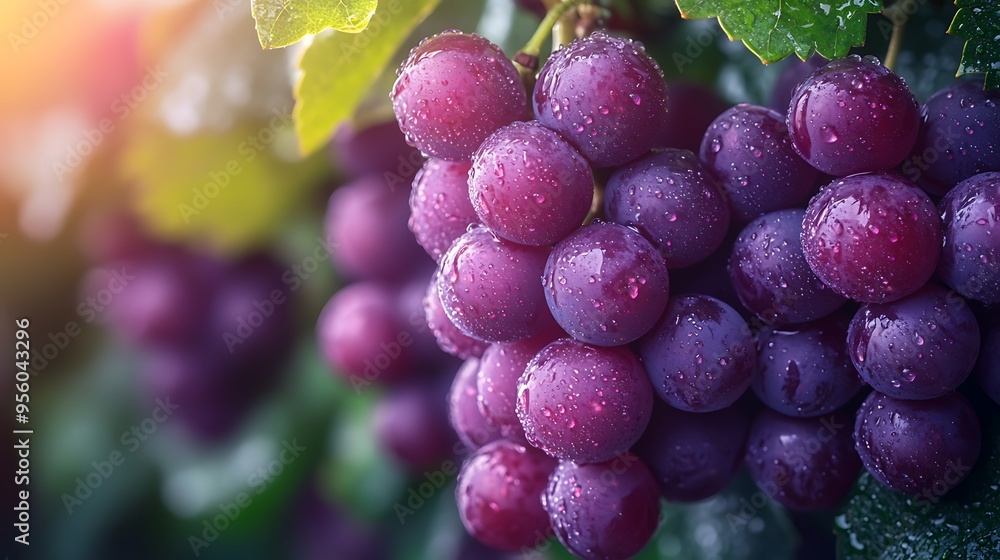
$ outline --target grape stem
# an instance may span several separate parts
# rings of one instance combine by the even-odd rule
[[[881,13],[893,22],[893,27],[888,48],[884,61],[884,66],[893,71],[901,48],[903,34],[909,18],[917,7],[920,0],[901,0],[891,6],[884,9]]]

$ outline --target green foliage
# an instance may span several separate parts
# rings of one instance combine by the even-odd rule
[[[440,0],[385,0],[379,7],[369,27],[359,34],[325,33],[317,36],[298,62],[302,77],[295,90],[296,103],[294,114],[296,128],[303,153],[312,153],[325,145],[338,124],[352,116],[368,91],[382,73],[397,50],[415,27],[431,13]]]
[[[302,39],[305,35],[314,34],[329,28],[348,33],[359,33],[367,27],[376,10],[378,0],[251,0],[252,13],[255,20],[259,42],[264,49],[270,49],[288,46]]]
[[[794,52],[804,61],[815,51],[827,58],[845,57],[851,47],[864,44],[867,14],[881,11],[880,0],[857,0],[850,2],[803,0],[676,0],[683,17],[691,19],[717,17],[721,26],[731,40],[739,39],[765,63],[773,63]]]
[[[931,492],[929,496],[911,497],[888,489],[866,473],[860,479],[837,520],[835,529],[838,534],[838,557],[842,560],[864,560],[943,559],[960,558],[972,560],[995,559],[1000,547],[1000,419],[995,419],[984,435],[983,450],[975,468],[967,480],[942,498]]]
[[[1000,4],[993,0],[956,0],[955,4],[960,8],[947,32],[967,41],[958,74],[979,73],[986,73],[986,87],[992,89],[1000,87],[1000,34]]]

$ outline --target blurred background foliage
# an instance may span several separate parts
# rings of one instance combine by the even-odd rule
[[[78,313],[94,230],[113,215],[135,214],[144,235],[228,259],[265,250],[288,266],[307,261],[321,242],[326,197],[345,177],[323,148],[304,157],[300,141],[325,145],[329,137],[298,138],[293,120],[294,86],[302,75],[338,67],[308,87],[344,87],[345,97],[307,110],[327,112],[330,125],[346,117],[360,127],[392,118],[387,94],[399,64],[419,39],[450,27],[480,33],[513,54],[533,32],[539,15],[508,0],[445,0],[410,33],[398,29],[401,45],[380,57],[371,52],[336,67],[337,41],[356,36],[327,32],[311,40],[331,44],[299,61],[305,42],[285,49],[261,50],[247,0],[7,0],[0,5],[0,22],[9,43],[0,59],[0,321],[0,340],[12,341],[13,317],[30,316],[34,346],[55,345],[54,357],[38,356],[32,361],[32,557],[57,559],[194,557],[190,536],[202,537],[206,522],[246,495],[251,500],[225,530],[198,552],[198,558],[359,558],[440,559],[489,557],[464,535],[448,481],[400,524],[395,508],[426,475],[407,472],[379,451],[371,432],[372,391],[359,397],[324,368],[313,338],[317,315],[340,281],[326,262],[304,276],[295,297],[294,350],[281,383],[268,393],[232,435],[213,444],[194,443],[167,421],[133,450],[121,436],[153,413],[138,389],[138,357],[131,345]],[[714,20],[681,22],[672,0],[615,0],[621,32],[643,40],[671,82],[697,82],[711,87],[728,102],[767,104],[779,73],[794,60],[764,66],[740,44],[730,42]],[[750,523],[734,529],[725,521],[754,490],[745,476],[724,494],[697,505],[667,507],[661,533],[650,545],[649,558],[771,558],[821,558],[815,550],[832,550],[828,516],[794,516],[771,503]],[[955,8],[934,0],[920,6],[897,67],[920,101],[954,77],[963,42],[950,36],[937,43]],[[125,459],[78,505],[68,509],[66,499],[117,450]],[[252,473],[272,463],[289,441],[305,449],[277,475],[255,480]],[[864,53],[884,54],[889,34],[873,15]],[[556,558],[568,557],[554,545],[539,554]],[[801,542],[820,542],[817,548],[799,548]],[[55,12],[39,18],[44,3]],[[71,322],[80,332],[63,336]]]

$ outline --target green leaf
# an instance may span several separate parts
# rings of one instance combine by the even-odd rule
[[[722,28],[731,40],[739,39],[765,63],[777,62],[794,52],[804,61],[815,51],[829,59],[845,56],[851,47],[864,45],[867,13],[879,12],[882,8],[880,0],[856,0],[844,2],[828,0],[675,0],[683,17],[690,19],[717,17]]]
[[[284,114],[274,116],[270,121],[247,123],[224,132],[203,132],[187,136],[177,136],[164,129],[153,127],[144,128],[129,141],[120,162],[122,176],[137,185],[136,209],[151,232],[163,238],[180,241],[206,242],[225,251],[240,252],[269,241],[286,227],[291,215],[308,196],[326,170],[326,162],[319,156],[302,161],[296,152],[289,117]]]
[[[376,81],[399,47],[415,27],[432,12],[440,0],[384,0],[377,10],[370,26],[361,33],[353,35],[329,32],[318,35],[299,61],[302,77],[296,88],[295,125],[303,153],[312,153],[326,144],[335,128],[344,120],[351,117],[368,90]]]
[[[976,467],[965,482],[943,497],[911,497],[888,489],[866,473],[859,480],[850,498],[837,518],[835,528],[838,535],[838,556],[839,560],[906,559],[996,559],[1000,550],[1000,444],[1000,419],[995,419],[984,435],[983,449]]]
[[[329,28],[348,33],[359,33],[366,28],[376,11],[377,0],[251,0],[252,13],[255,20],[259,42],[264,49],[280,48],[293,44],[309,34],[314,34]]]
[[[971,73],[986,73],[985,84],[988,89],[1000,88],[1000,5],[994,0],[956,0],[955,4],[960,8],[947,32],[967,41],[957,75]]]

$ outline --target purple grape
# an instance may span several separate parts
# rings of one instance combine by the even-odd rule
[[[956,82],[933,94],[921,108],[921,128],[915,145],[909,158],[904,161],[901,170],[909,178],[933,195],[942,196],[957,184],[981,173],[1000,171],[1000,123],[996,120],[1000,106],[1000,91],[985,90],[982,79]]]
[[[922,497],[926,500],[935,501],[962,481],[968,475],[978,458],[981,445],[981,428],[975,413],[968,401],[957,392],[929,400],[899,400],[874,391],[864,402],[858,411],[854,431],[856,449],[864,465],[875,479],[896,491]]]
[[[549,484],[542,496],[542,503],[549,516],[550,523],[558,539],[573,555],[586,560],[624,560],[636,554],[649,542],[659,523],[660,509],[659,493],[656,480],[641,460],[629,453],[610,461],[594,464],[578,464],[570,462],[561,462],[549,479]]]
[[[633,450],[655,475],[663,497],[670,501],[690,502],[703,500],[717,493],[727,486],[742,466],[749,423],[744,413],[736,406],[712,412],[697,414],[680,411],[659,402],[654,407],[652,418],[646,431]]]
[[[638,353],[659,396],[668,404],[678,409],[690,412],[708,412],[729,407],[746,391],[756,366],[756,353],[749,327],[737,311],[717,299],[701,294],[672,297],[658,324],[638,342]]]
[[[499,239],[483,227],[477,227],[460,236],[440,261],[436,281],[442,305],[449,319],[466,334],[481,340],[504,343],[524,339],[539,333],[552,323],[540,280],[550,249],[525,246]]]
[[[468,195],[468,177],[471,165],[467,162],[451,162],[435,159],[428,159],[415,178],[409,200],[410,214],[408,224],[417,241],[434,260],[438,261],[456,239],[468,230],[469,226],[479,221]]]
[[[545,297],[553,316],[561,327],[574,338],[592,344],[607,346],[626,344],[635,340],[648,331],[660,316],[667,303],[669,284],[667,269],[662,257],[648,241],[632,229],[613,223],[596,223],[580,229],[556,245],[546,261],[543,280]]]
[[[339,127],[330,144],[330,154],[335,166],[352,178],[359,178],[366,175],[381,175],[385,178],[398,181],[403,187],[411,180],[419,168],[422,158],[419,151],[408,145],[397,123],[393,120],[358,129],[351,124],[344,124]]]
[[[834,414],[821,418],[791,418],[766,409],[755,418],[751,426],[747,447],[746,462],[751,476],[762,491],[780,504],[792,509],[809,511],[832,509],[846,496],[853,486],[861,468],[861,461],[853,447],[850,419],[846,414]]]
[[[409,190],[390,188],[380,176],[370,175],[338,188],[330,198],[325,221],[325,233],[333,261],[338,270],[351,278],[366,279],[391,279],[403,277],[413,269],[422,254],[406,224],[409,211],[408,202]]]
[[[454,435],[449,422],[448,409],[443,406],[447,386],[435,379],[430,383],[425,382],[413,383],[395,387],[380,397],[372,412],[372,426],[375,438],[383,450],[409,470],[440,469],[443,462],[449,459],[455,446]]]
[[[529,443],[558,458],[580,462],[598,462],[607,460],[624,452],[636,442],[645,430],[652,410],[653,393],[642,365],[632,352],[623,347],[595,347],[567,338],[553,342],[540,351],[528,364],[518,383],[517,413]]]
[[[594,193],[594,181],[590,167],[580,154],[559,135],[535,121],[513,123],[494,132],[475,153],[468,181],[468,195],[481,222],[497,235],[514,242],[534,246],[550,245],[559,241],[581,225],[591,206]]]
[[[638,230],[659,250],[669,268],[682,268],[706,259],[719,247],[725,237],[730,220],[729,206],[716,179],[706,171],[691,151],[667,150],[649,154],[615,170],[607,184],[604,197],[605,213],[609,220]]]
[[[767,108],[743,103],[729,109],[716,118],[706,131],[700,147],[700,156],[706,167],[719,177],[722,189],[726,192],[735,222],[745,223],[765,213],[802,205],[816,189],[819,174],[794,151],[789,137],[788,128],[782,115]]]
[[[670,148],[686,150],[694,153],[698,152],[704,132],[717,116],[729,108],[731,104],[722,99],[710,88],[696,82],[678,82],[668,84],[669,98],[669,108],[655,148]]]
[[[467,161],[482,142],[497,129],[527,116],[527,96],[516,69],[497,46],[478,36],[450,30],[426,39],[413,49],[400,69],[391,95],[396,118],[409,143],[428,156],[455,161]]]
[[[899,299],[914,292],[929,280],[936,267],[942,241],[941,222],[932,203],[925,193],[908,181],[894,174],[863,174],[838,180],[825,187],[810,202],[803,220],[802,247],[809,266],[820,280],[839,294],[861,302],[885,302]]]
[[[473,451],[501,437],[499,429],[490,426],[479,407],[478,402],[477,376],[480,365],[479,359],[473,357],[468,359],[457,372],[449,394],[449,419],[452,427],[467,449]]]
[[[331,298],[318,318],[317,331],[319,346],[328,366],[337,373],[357,391],[376,383],[395,382],[410,374],[413,363],[412,337],[407,326],[400,321],[396,308],[396,299],[390,290],[378,284],[363,282],[344,287]]]
[[[787,113],[793,95],[798,85],[818,69],[827,64],[828,60],[818,54],[814,54],[806,61],[802,61],[796,57],[790,57],[783,62],[784,66],[781,70],[771,94],[769,107],[781,113]]]
[[[989,304],[1000,304],[1000,217],[1000,173],[985,173],[963,181],[946,195],[939,203],[939,208],[944,224],[944,241],[937,273],[948,285],[966,297]]]
[[[845,176],[857,173],[890,170],[904,160],[914,145],[919,128],[919,110],[916,101],[903,80],[873,57],[853,55],[832,61],[815,72],[799,85],[792,97],[788,112],[788,127],[794,150],[817,169],[833,176]]]
[[[463,359],[482,356],[489,343],[470,337],[460,330],[448,317],[442,305],[437,280],[432,280],[428,286],[424,303],[425,316],[427,324],[434,336],[440,349],[449,354]]]
[[[980,346],[980,332],[976,318],[964,299],[954,293],[934,285],[927,285],[911,295],[896,301],[880,304],[864,304],[851,321],[848,333],[849,352],[855,366],[863,379],[876,390],[897,399],[928,399],[938,397],[955,390],[968,376],[974,367]]]
[[[759,334],[757,366],[751,385],[755,393],[765,405],[782,414],[795,417],[815,417],[830,413],[848,403],[858,392],[863,384],[847,352],[847,327],[850,317],[842,312],[818,321],[790,329],[772,329]]]
[[[660,131],[666,120],[667,93],[661,70],[640,43],[614,37],[598,32],[586,38],[576,40],[554,53],[546,62],[540,71],[533,95],[535,115],[542,124],[560,133],[596,167],[610,167],[623,164],[649,151],[656,143],[661,135]]]
[[[741,302],[745,307],[767,323],[776,324],[796,324],[818,319],[833,312],[844,304],[845,299],[822,283],[811,270],[802,251],[801,233],[804,210],[790,209],[773,212],[755,219],[742,230],[733,247],[730,268],[730,277]]]
[[[525,438],[524,430],[517,415],[517,390],[518,382],[532,358],[547,345],[558,338],[566,336],[558,329],[551,329],[528,339],[511,343],[490,345],[483,354],[476,382],[479,404],[483,415],[491,426],[496,426],[505,437],[520,440]]]
[[[975,370],[974,376],[985,393],[996,403],[1000,404],[1000,327],[995,327],[986,333],[983,338],[980,352]]]
[[[541,505],[541,497],[546,488],[549,476],[558,465],[557,461],[532,447],[506,440],[499,440],[481,448],[463,466],[459,474],[456,495],[460,517],[467,531],[479,541],[493,548],[509,551],[535,548],[548,540],[551,535],[547,514]]]

